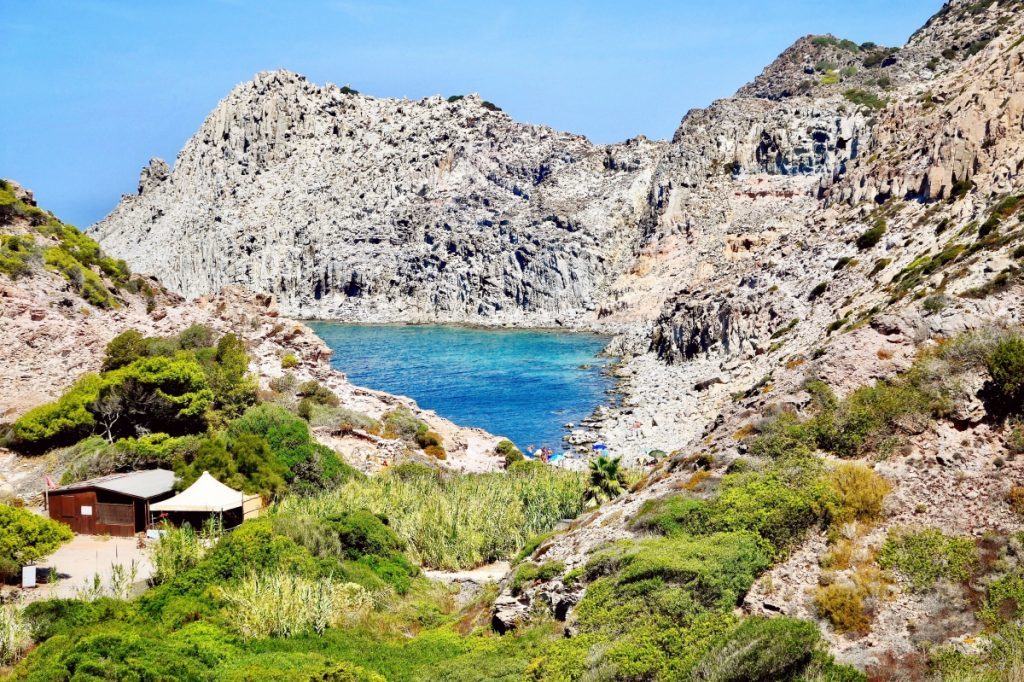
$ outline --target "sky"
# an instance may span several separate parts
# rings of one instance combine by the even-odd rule
[[[66,221],[85,228],[110,212],[123,194],[136,192],[139,172],[152,156],[170,162],[220,99],[258,71],[285,67],[319,83],[347,84],[368,96],[412,98],[477,92],[519,120],[583,134],[601,144],[640,135],[670,139],[685,112],[734,93],[801,35],[830,33],[859,42],[900,45],[941,6],[941,0],[633,0],[490,2],[486,0],[297,0],[269,2],[254,0],[0,0],[0,54],[7,84],[0,93],[0,174],[35,191],[37,201]]]

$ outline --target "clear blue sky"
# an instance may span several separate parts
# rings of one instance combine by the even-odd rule
[[[417,98],[433,94],[480,93],[518,119],[581,133],[598,142],[618,141],[641,133],[653,138],[669,138],[687,110],[731,94],[801,35],[828,32],[860,42],[899,45],[941,6],[941,0],[637,0],[489,2],[485,0],[297,0],[273,2],[250,0],[0,0],[0,51],[6,84],[0,97],[0,173],[35,190],[38,201],[71,223],[86,227],[110,211],[123,193],[135,191],[139,170],[153,155],[172,161],[183,144],[230,88],[261,70],[287,67],[317,82],[346,83],[368,95]]]

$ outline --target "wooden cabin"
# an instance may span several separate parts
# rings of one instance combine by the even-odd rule
[[[50,518],[68,524],[76,534],[105,535],[128,537],[147,530],[150,519],[150,505],[172,497],[176,476],[171,470],[155,469],[110,475],[48,490],[46,496]]]

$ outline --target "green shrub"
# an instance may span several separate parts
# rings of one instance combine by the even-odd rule
[[[200,324],[195,324],[179,333],[178,337],[179,347],[184,350],[193,350],[204,348],[212,347],[215,342],[216,335],[213,329],[206,325]]]
[[[932,405],[929,397],[911,385],[880,381],[872,386],[866,386],[856,390],[833,408],[825,409],[812,420],[810,426],[820,447],[841,456],[855,456],[865,452],[884,447],[893,442],[893,435],[909,422],[923,419],[930,414]]]
[[[384,438],[400,439],[410,441],[414,441],[421,427],[426,427],[425,423],[415,417],[411,410],[405,407],[399,407],[383,415]]]
[[[179,478],[178,487],[183,490],[196,481],[205,471],[227,486],[270,499],[284,492],[286,486],[285,479],[288,469],[277,457],[263,438],[248,433],[240,433],[229,438],[215,437],[206,439],[199,447],[194,460],[189,463],[179,462],[174,469]]]
[[[512,441],[505,439],[498,443],[495,449],[496,454],[501,458],[506,469],[514,463],[525,460],[524,455],[515,445]]]
[[[978,615],[989,627],[997,627],[1003,624],[1018,621],[1024,613],[1024,575],[1019,570],[1000,577],[987,586],[984,601]]]
[[[71,444],[93,432],[97,424],[95,419],[89,408],[97,398],[103,381],[98,375],[88,374],[77,381],[59,400],[32,409],[16,421],[11,428],[15,447],[25,452],[33,453],[57,446]]]
[[[282,369],[291,369],[299,366],[300,362],[299,358],[293,353],[285,353],[281,358],[281,365]]]
[[[702,610],[730,611],[736,606],[749,589],[755,577],[770,565],[771,548],[756,535],[746,532],[714,533],[700,538],[685,536],[619,542],[594,554],[586,567],[586,577],[592,581],[576,611],[581,632],[625,632],[639,619],[661,615],[684,621]]]
[[[821,282],[814,287],[808,294],[808,300],[813,301],[823,295],[828,288],[828,282]]]
[[[890,531],[881,549],[878,560],[880,567],[895,570],[908,580],[913,590],[920,591],[931,588],[940,577],[956,582],[967,580],[977,561],[977,550],[973,540],[966,537],[951,537],[932,527],[916,530],[903,528]]]
[[[887,225],[885,219],[879,219],[872,227],[860,235],[856,242],[857,248],[863,251],[872,248],[880,242],[887,229]]]
[[[935,314],[946,308],[949,302],[949,298],[943,294],[937,294],[928,297],[924,300],[922,306],[925,311],[931,314]]]
[[[836,504],[835,493],[820,474],[820,466],[809,459],[800,460],[788,459],[781,462],[766,472],[745,472],[725,475],[722,480],[719,495],[710,501],[696,500],[679,494],[645,502],[632,521],[633,529],[655,531],[671,536],[684,534],[698,536],[716,532],[739,531],[753,532],[771,544],[776,553],[784,552],[803,537],[808,529],[828,521]]]
[[[0,235],[0,272],[14,279],[30,275],[34,266],[42,261],[41,253],[32,236]]]
[[[725,637],[717,642],[710,652],[703,657],[694,670],[692,680],[704,682],[743,682],[755,680],[767,680],[786,679],[806,666],[811,660],[812,655],[820,640],[820,634],[815,623],[790,618],[780,617],[771,619],[750,618],[743,621]]]
[[[0,504],[0,561],[5,569],[18,569],[23,565],[47,556],[73,537],[73,533],[68,526],[32,513],[27,510]]]
[[[325,427],[346,434],[359,430],[376,435],[381,433],[382,427],[380,422],[365,414],[341,407],[328,407],[320,405],[310,405],[308,420],[312,427]]]
[[[1005,406],[1013,410],[1014,405],[1019,412],[1024,398],[1024,337],[1014,335],[999,341],[986,360],[987,367],[997,394],[1002,400],[1006,401]]]
[[[336,453],[313,440],[306,422],[283,408],[274,405],[262,404],[248,409],[241,417],[230,424],[228,430],[229,437],[248,433],[266,441],[275,459],[285,467],[284,478],[301,491],[311,492],[330,488],[357,474],[353,469],[339,459]]]
[[[886,100],[869,91],[854,88],[847,90],[843,93],[846,100],[858,106],[873,110],[882,110],[889,104]],[[870,67],[866,60],[865,65]]]
[[[44,264],[47,268],[62,275],[85,300],[96,307],[108,309],[118,307],[117,303],[98,275],[89,268],[81,264],[72,254],[60,247],[45,247],[43,251]]]
[[[298,388],[297,395],[311,401],[315,404],[332,407],[337,407],[340,401],[334,393],[314,379],[303,383]]]
[[[103,371],[112,371],[128,365],[148,355],[149,344],[144,336],[136,330],[129,329],[116,336],[106,345],[104,358],[102,366]]]

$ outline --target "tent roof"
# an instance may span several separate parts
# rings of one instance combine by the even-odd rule
[[[113,474],[83,481],[51,490],[50,493],[64,491],[69,491],[93,488],[109,491],[143,499],[148,499],[172,491],[177,476],[171,471],[160,469],[155,469]]]
[[[241,507],[245,498],[244,494],[229,487],[218,481],[208,473],[204,471],[200,478],[185,490],[173,497],[150,506],[150,510],[154,512],[221,512]]]

